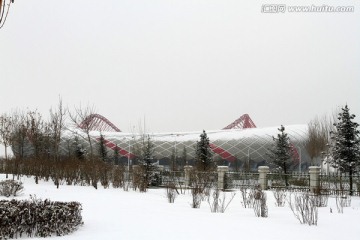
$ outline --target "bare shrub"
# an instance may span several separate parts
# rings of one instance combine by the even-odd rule
[[[99,177],[101,185],[102,185],[105,189],[109,187],[111,179],[111,166],[107,164],[100,162],[98,163],[99,173]]]
[[[249,191],[247,199],[248,203],[247,203],[249,208],[253,208],[255,204],[256,188],[256,187],[254,188],[250,188]]]
[[[185,188],[182,184],[181,179],[179,176],[175,176],[174,179],[174,181],[177,187],[178,194],[185,194],[186,190],[185,192]]]
[[[24,188],[22,182],[20,182],[13,180],[5,180],[0,182],[0,196],[10,197],[11,196],[16,196],[22,192]]]
[[[124,167],[120,166],[115,166],[115,169],[113,171],[113,175],[112,184],[114,188],[120,188],[124,186]]]
[[[316,203],[317,207],[327,207],[328,203],[328,201],[329,195],[325,194],[320,194],[316,196],[317,203],[316,201]]]
[[[191,207],[194,208],[200,208],[201,202],[203,198],[203,186],[198,182],[194,183],[191,189],[192,200]]]
[[[268,210],[266,202],[267,200],[266,192],[262,191],[259,187],[254,190],[254,202],[253,206],[254,212],[256,217],[268,217]]]
[[[251,208],[253,207],[254,197],[253,199],[254,194],[252,193],[253,191],[253,189],[249,189],[249,188],[245,186],[241,186],[240,189],[242,199],[241,203],[244,208]]]
[[[177,198],[178,192],[176,186],[177,185],[173,182],[170,182],[166,184],[166,196],[168,200],[169,203],[174,203],[176,196]]]
[[[351,205],[351,196],[347,195],[336,195],[336,204],[338,213],[343,213],[343,208],[346,207],[350,207]]]
[[[201,204],[201,201],[205,199],[206,197],[209,198],[210,196],[211,189],[214,184],[214,181],[211,176],[209,172],[192,172],[190,175],[191,190],[192,200],[191,206],[194,208],[199,208]]]
[[[211,191],[213,192],[211,193],[209,199],[208,197],[208,201],[210,208],[211,212],[220,213],[224,213],[229,205],[235,197],[236,193],[232,193],[230,199],[226,200],[226,193],[224,192],[221,193],[220,189],[217,188]]]
[[[302,193],[300,194],[295,194],[294,196],[290,195],[288,202],[291,210],[296,218],[298,219],[301,224],[316,225],[317,225],[318,217],[317,197],[313,195],[306,193]]]
[[[275,205],[279,207],[284,207],[286,202],[286,195],[287,197],[286,191],[277,188],[272,191],[275,199],[276,201],[275,200]]]
[[[136,191],[137,189],[141,192],[145,192],[147,191],[148,183],[148,173],[146,173],[146,169],[142,166],[139,166],[133,169],[132,184],[133,190]]]

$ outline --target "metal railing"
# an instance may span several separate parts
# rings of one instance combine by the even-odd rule
[[[336,195],[346,195],[350,194],[351,189],[350,188],[350,176],[347,174],[329,174],[327,175],[320,175],[320,188],[321,194]],[[352,195],[359,196],[360,196],[360,175],[358,174],[357,174],[352,176]]]
[[[259,174],[260,173],[242,172],[227,172],[225,175],[225,189],[238,189],[243,187],[250,188],[254,187],[258,184]]]
[[[267,175],[268,183],[268,187],[271,189],[287,189],[293,191],[309,191],[310,183],[310,175],[305,173],[300,173],[302,174],[296,173],[285,174],[281,173],[270,173]]]

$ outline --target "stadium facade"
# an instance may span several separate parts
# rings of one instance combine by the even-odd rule
[[[227,165],[233,168],[242,169],[246,166],[251,169],[255,169],[259,166],[267,164],[269,150],[273,147],[274,143],[273,138],[277,136],[279,126],[266,128],[258,128],[247,114],[245,114],[221,130],[206,131],[210,141],[211,147],[214,153],[213,158],[219,165]],[[103,142],[107,149],[110,157],[117,151],[119,155],[119,161],[125,164],[135,164],[136,156],[134,148],[142,135],[134,133],[127,133],[123,132],[108,120],[104,117],[98,114],[92,114],[81,123],[78,128],[64,131],[60,146],[62,154],[73,154],[75,148],[84,152],[89,152],[89,145],[84,129],[91,129],[90,134],[94,153],[97,153],[100,140],[100,136],[103,136]],[[174,159],[181,165],[188,163],[193,163],[195,156],[195,150],[196,142],[199,141],[202,131],[197,132],[148,133],[154,146],[154,159],[158,161],[162,165],[168,166]],[[291,141],[293,156],[293,170],[306,169],[309,164],[309,157],[305,149],[305,143],[307,136],[307,125],[290,125],[285,127],[285,131],[288,135]],[[184,156],[184,150],[186,153],[186,160]],[[31,146],[28,150],[31,152]]]

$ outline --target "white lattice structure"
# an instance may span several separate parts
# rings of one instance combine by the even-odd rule
[[[214,153],[214,159],[229,165],[247,162],[253,168],[260,164],[264,164],[268,158],[267,154],[274,144],[273,139],[279,132],[277,127],[261,128],[257,128],[251,119],[248,114],[244,114],[222,130],[210,131],[206,131],[211,143],[211,147]],[[107,119],[99,114],[91,114],[80,123],[77,128],[63,132],[60,149],[62,154],[70,156],[80,149],[89,153],[89,145],[83,129],[89,128],[94,152],[96,155],[99,144],[100,134],[102,134],[105,140],[104,142],[109,151],[109,157],[117,151],[122,161],[136,159],[135,147],[141,138],[140,134],[124,133]],[[195,157],[195,149],[196,143],[200,138],[201,132],[175,132],[173,133],[145,133],[150,136],[154,146],[154,158],[160,161],[166,162],[175,154],[177,159],[182,156],[184,149],[186,149],[187,159],[191,162]],[[309,162],[309,158],[304,146],[307,135],[307,125],[291,125],[284,128],[290,138],[293,149],[294,166],[301,162],[304,166]],[[31,140],[25,150],[29,156],[32,152]]]
[[[278,132],[278,127],[260,128],[220,130],[214,131],[206,131],[211,143],[211,146],[215,153],[214,158],[227,160],[230,163],[236,160],[241,160],[245,161],[251,159],[252,162],[259,163],[266,161],[268,159],[267,155],[268,151],[273,145],[273,136],[277,136]],[[179,158],[184,148],[186,148],[187,155],[189,159],[193,159],[195,155],[195,146],[200,137],[201,132],[179,132],[175,133],[148,133],[155,147],[154,158],[159,159],[170,158],[174,151]],[[140,138],[140,135],[120,132],[101,132],[105,139],[110,155],[117,149],[121,156],[129,158],[134,158],[133,147]],[[295,149],[300,153],[303,163],[307,161],[308,157],[305,150],[304,146],[307,133],[307,125],[291,125],[285,127],[288,134]],[[62,143],[62,148],[64,152],[70,151],[69,142],[74,142],[75,136],[78,135],[77,139],[77,143],[82,145],[83,148],[89,148],[88,143],[80,136],[84,134],[79,130],[77,135],[72,132],[68,132],[64,135]],[[98,143],[97,139],[101,136],[99,131],[91,131],[94,147]]]

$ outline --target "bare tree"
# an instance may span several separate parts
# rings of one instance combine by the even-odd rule
[[[75,107],[74,112],[74,113],[69,112],[70,120],[74,123],[76,127],[80,128],[82,131],[86,136],[82,138],[88,142],[90,149],[90,157],[92,158],[94,154],[93,149],[92,140],[91,142],[90,130],[91,132],[93,126],[92,124],[91,117],[95,112],[95,108],[92,106],[87,105],[85,108],[81,107],[81,104],[79,107]]]
[[[11,117],[7,116],[6,114],[2,114],[0,117],[0,144],[3,144],[5,149],[5,160],[9,159],[8,158],[8,156],[7,149],[10,144],[11,138]]]
[[[186,145],[184,145],[181,158],[181,163],[179,164],[183,166],[181,166],[182,170],[184,166],[187,165],[188,165],[188,161],[187,150],[185,146]]]
[[[170,156],[171,165],[171,169],[172,171],[176,171],[177,169],[177,151],[174,147],[172,150],[171,158]]]
[[[34,156],[37,158],[47,156],[49,156],[50,146],[50,137],[48,123],[43,120],[41,114],[36,111],[29,111],[26,116],[26,120],[29,124],[29,128],[28,131],[27,136],[29,139],[34,150]]]
[[[317,161],[315,160],[317,159],[323,155],[323,154],[327,149],[330,137],[329,134],[331,129],[332,123],[331,119],[327,118],[329,117],[324,116],[324,117],[320,119],[317,117],[308,123],[308,136],[306,140],[306,144],[305,147],[311,159],[311,165],[315,165]]]
[[[12,114],[11,119],[11,130],[10,145],[12,145],[15,156],[16,157],[20,160],[24,158],[25,154],[25,149],[27,141],[28,143],[27,135],[30,124],[24,112],[16,111],[15,110]]]
[[[67,111],[65,107],[64,109],[62,102],[62,100],[59,96],[59,102],[56,109],[50,109],[50,117],[49,128],[51,136],[51,146],[53,153],[54,158],[55,160],[59,160],[60,143],[61,141],[62,132],[65,128],[66,113]]]

